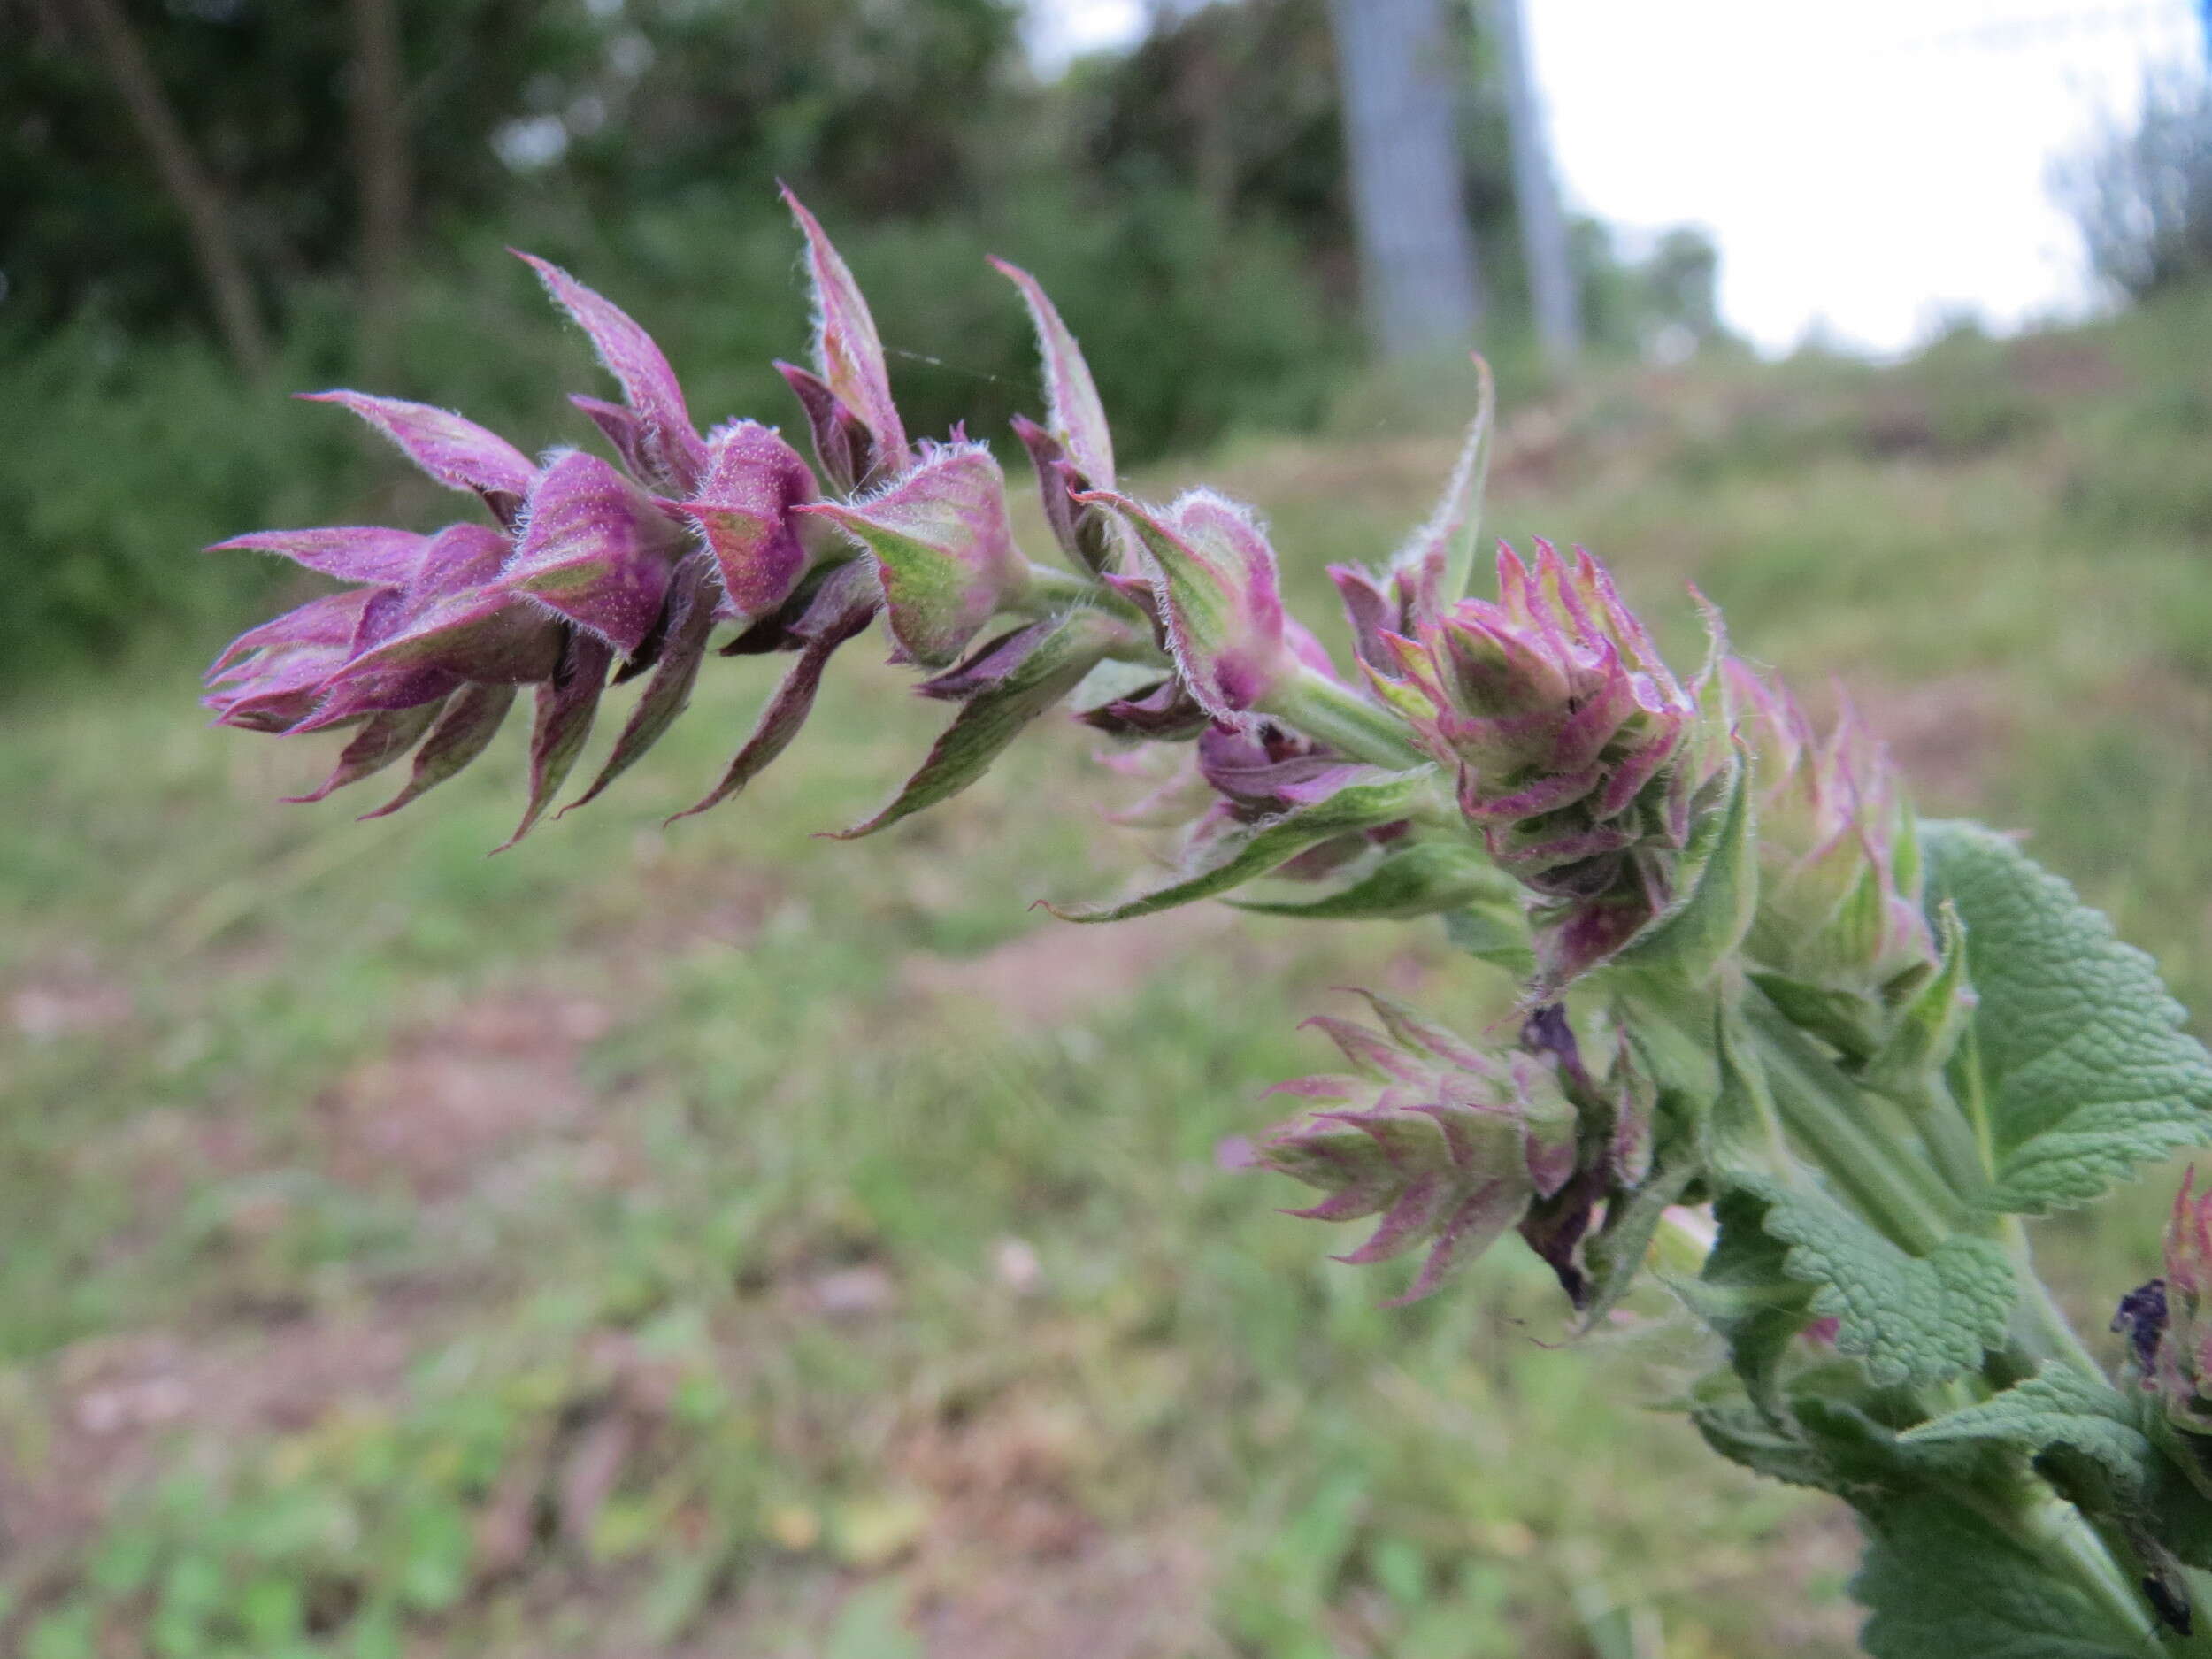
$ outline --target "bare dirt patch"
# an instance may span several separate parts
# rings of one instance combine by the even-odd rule
[[[1919,810],[1936,814],[1970,810],[1986,796],[1991,784],[2009,763],[2021,718],[2016,691],[2007,678],[1968,672],[1909,685],[1854,680],[1846,689],[1870,729],[1886,745],[1908,780]],[[1809,687],[1808,708],[1823,728],[1834,715],[1837,700],[1832,688]]]
[[[1149,1517],[1133,1525],[1106,1526],[1092,1515],[1079,1496],[1083,1480],[1096,1471],[1106,1448],[1070,1402],[1018,1390],[961,1423],[932,1422],[902,1448],[896,1466],[932,1496],[931,1520],[918,1546],[912,1622],[932,1654],[942,1659],[1025,1659],[1043,1654],[1083,1654],[1089,1659],[1161,1659],[1207,1651],[1206,1618],[1210,1572],[1196,1517]]]
[[[329,1171],[348,1184],[377,1185],[396,1175],[425,1199],[449,1196],[465,1187],[485,1161],[524,1138],[560,1133],[581,1121],[592,1101],[577,1069],[582,1051],[611,1028],[615,1016],[604,1002],[573,995],[533,995],[510,991],[465,1004],[453,1018],[401,1038],[389,1051],[355,1069],[317,1103]]]
[[[1220,940],[1235,932],[1239,918],[1225,907],[1204,904],[1103,927],[1080,928],[1053,920],[976,957],[950,958],[933,954],[910,955],[900,964],[899,983],[907,994],[922,998],[948,997],[980,1002],[993,1008],[1010,1028],[1046,1028],[1067,1024],[1130,997],[1161,967],[1186,955],[1199,942]]]
[[[55,1354],[25,1386],[35,1420],[20,1423],[0,1443],[0,1548],[42,1559],[85,1535],[121,1497],[174,1463],[174,1443],[204,1435],[233,1443],[252,1437],[299,1431],[348,1401],[385,1397],[398,1386],[417,1336],[417,1310],[396,1305],[357,1316],[306,1318],[197,1343],[166,1333],[145,1332],[87,1340]]]

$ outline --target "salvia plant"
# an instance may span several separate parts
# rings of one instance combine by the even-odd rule
[[[1108,422],[1076,341],[1033,279],[1002,265],[1036,326],[1045,418],[1016,420],[1059,559],[1040,565],[1014,542],[1002,467],[981,442],[907,433],[865,301],[819,226],[795,199],[816,303],[808,365],[783,364],[812,456],[750,419],[700,430],[664,354],[626,313],[551,265],[528,262],[592,342],[622,399],[574,398],[610,450],[528,455],[455,413],[357,392],[326,392],[481,511],[434,534],[360,526],[258,532],[221,545],[280,554],[344,586],[238,638],[213,664],[207,701],[222,723],[268,733],[348,734],[317,799],[410,760],[389,813],[471,764],[528,691],[528,782],[518,840],[563,790],[609,685],[643,681],[584,802],[598,795],[680,717],[708,654],[780,653],[788,666],[700,811],[740,792],[795,740],[834,656],[877,624],[950,721],[888,803],[839,835],[873,834],[970,787],[1024,730],[1060,705],[1118,745],[1175,745],[1188,777],[1179,866],[1152,891],[1060,915],[1099,925],[1276,882],[1252,908],[1313,918],[1439,918],[1463,949],[1518,976],[1522,1000],[1505,1025],[1464,1030],[1371,992],[1366,1020],[1318,1019],[1341,1065],[1279,1087],[1298,1108],[1251,1156],[1309,1190],[1302,1217],[1371,1226],[1344,1261],[1414,1257],[1409,1299],[1514,1232],[1556,1273],[1572,1331],[1587,1333],[1651,1277],[1710,1333],[1717,1363],[1680,1401],[1713,1449],[1757,1472],[1835,1494],[1863,1520],[1865,1645],[1878,1655],[2138,1655],[2211,1648],[2212,1195],[2184,1185],[2165,1236],[2165,1274],[2117,1299],[2118,1370],[2096,1363],[2034,1272],[2023,1222],[2085,1204],[2212,1129],[2212,1067],[2149,961],[2004,836],[1970,823],[1916,820],[1883,747],[1850,712],[1822,732],[1780,683],[1728,653],[1716,611],[1694,672],[1671,665],[1590,553],[1500,551],[1494,589],[1468,592],[1492,416],[1486,371],[1463,451],[1433,513],[1379,566],[1334,568],[1355,649],[1340,663],[1285,609],[1270,541],[1249,510],[1204,489],[1152,504],[1122,492]]]

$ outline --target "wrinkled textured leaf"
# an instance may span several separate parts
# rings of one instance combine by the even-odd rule
[[[2095,1461],[2118,1491],[2138,1494],[2148,1485],[2154,1452],[2135,1405],[2108,1384],[2068,1365],[2055,1363],[2026,1380],[1986,1401],[1959,1409],[1908,1432],[1903,1439],[1916,1443],[1986,1441],[2005,1445],[2032,1457],[2051,1446],[2065,1446]]]
[[[1971,1021],[1970,1064],[1989,1117],[1998,1167],[1990,1204],[2012,1212],[2039,1214],[2082,1204],[2131,1177],[2137,1166],[2206,1141],[2212,1129],[2212,1057],[2180,1029],[2185,1011],[2167,995],[2151,957],[2116,939],[2108,918],[2080,903],[2069,884],[2040,869],[2008,840],[1977,825],[1938,822],[1922,828],[1932,907],[1949,900],[1965,926],[1969,976],[1980,1001]]]
[[[1249,824],[1208,845],[1203,866],[1155,891],[1122,902],[1067,909],[1047,906],[1065,920],[1090,923],[1130,919],[1217,895],[1277,868],[1304,849],[1336,836],[1398,820],[1416,805],[1429,787],[1432,768],[1388,777],[1376,782],[1348,784],[1318,803]]]
[[[866,819],[834,834],[835,839],[855,839],[878,831],[958,794],[981,777],[1021,730],[1071,691],[1115,643],[1127,641],[1126,629],[1094,611],[1079,610],[1054,621],[1031,625],[1015,640],[998,648],[1013,658],[1005,673],[972,692],[949,726],[936,741],[922,764],[893,800]]]
[[[1764,1206],[1759,1225],[1769,1237],[1788,1247],[1782,1267],[1789,1279],[1815,1286],[1808,1308],[1813,1317],[1839,1319],[1838,1350],[1858,1358],[1878,1386],[1932,1386],[1979,1363],[1985,1351],[2002,1341],[2017,1291],[2010,1264],[2001,1247],[1971,1235],[1949,1237],[1924,1257],[1916,1257],[1892,1243],[1824,1194],[1786,1188],[1770,1177],[1736,1177],[1732,1192]]]
[[[2157,1650],[2145,1626],[2131,1630],[2117,1625],[2114,1617],[1966,1507],[1929,1494],[1886,1504],[1865,1522],[1870,1549],[1851,1586],[1854,1597],[1870,1610],[1861,1640],[1873,1659],[2137,1659]]]

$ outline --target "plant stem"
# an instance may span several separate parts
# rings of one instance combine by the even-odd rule
[[[1957,1200],[1923,1167],[1869,1134],[1862,1123],[1855,1091],[1796,1028],[1756,992],[1747,994],[1743,1011],[1760,1047],[1775,1105],[1786,1127],[1885,1235],[1916,1256],[1924,1256],[1960,1229]]]
[[[2074,1585],[2118,1624],[2133,1635],[2146,1655],[2162,1655],[2170,1651],[2160,1637],[2158,1625],[2137,1587],[2130,1582],[2115,1554],[2078,1509],[2042,1487],[2008,1517],[2012,1534],[2051,1566],[2055,1576]]]
[[[1027,591],[1008,607],[1018,614],[1042,616],[1076,605],[1087,605],[1150,627],[1135,605],[1106,585],[1055,566],[1031,562],[1027,567]]]
[[[2078,1335],[2036,1271],[2025,1229],[2017,1217],[2007,1217],[2004,1238],[2012,1256],[2022,1294],[2014,1319],[2023,1346],[2039,1361],[2061,1360],[2102,1381],[2106,1374]]]
[[[1399,724],[1389,715],[1341,685],[1310,668],[1302,667],[1292,680],[1278,688],[1259,705],[1261,710],[1353,759],[1396,771],[1405,771],[1432,764],[1409,743]]]

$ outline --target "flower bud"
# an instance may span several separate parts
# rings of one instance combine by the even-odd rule
[[[681,504],[703,535],[721,580],[726,618],[748,623],[772,614],[788,599],[816,559],[793,510],[817,496],[815,477],[802,457],[773,428],[741,419],[717,430],[710,438],[710,460],[698,492]]]
[[[565,627],[539,607],[510,593],[500,578],[508,551],[508,539],[486,526],[456,524],[431,537],[417,576],[403,590],[380,590],[370,599],[352,654],[325,685],[325,699],[311,718],[291,729],[303,732],[324,728],[356,716],[433,701],[463,683],[527,684],[550,680],[561,659]]]
[[[282,733],[308,718],[321,697],[325,685],[349,657],[373,590],[363,589],[319,597],[240,635],[229,644],[208,671],[204,704],[215,711],[218,723],[264,733]]]
[[[1547,979],[1554,987],[1609,956],[1663,909],[1672,895],[1673,859],[1689,841],[1693,804],[1703,768],[1678,763],[1698,711],[1595,558],[1578,549],[1571,565],[1540,540],[1533,570],[1502,548],[1498,601],[1463,600],[1409,638],[1379,628],[1375,636],[1395,661],[1385,670],[1363,658],[1375,691],[1404,716],[1423,749],[1457,772],[1459,805],[1500,866],[1555,905],[1539,930]]]
[[[1133,529],[1150,580],[1152,596],[1181,680],[1201,707],[1217,721],[1240,725],[1249,711],[1300,671],[1299,653],[1286,626],[1273,551],[1247,510],[1206,489],[1188,492],[1164,511],[1149,509],[1111,491],[1090,491],[1073,497],[1078,504],[1110,506]]]
[[[1256,1148],[1258,1162],[1328,1194],[1321,1202],[1293,1214],[1335,1222],[1381,1216],[1376,1233],[1342,1260],[1357,1264],[1383,1260],[1426,1244],[1427,1256],[1404,1302],[1427,1295],[1455,1262],[1471,1258],[1520,1220],[1533,1202],[1559,1192],[1575,1171],[1578,1122],[1549,1060],[1524,1052],[1483,1053],[1388,998],[1364,992],[1383,1029],[1325,1018],[1308,1022],[1328,1033],[1357,1074],[1310,1077],[1279,1086],[1279,1091],[1343,1105],[1314,1107],[1276,1130]]]
[[[2125,1299],[2116,1329],[2125,1320],[2131,1349],[2143,1372],[2142,1386],[2159,1395],[2169,1418],[2176,1426],[2197,1433],[2212,1433],[2212,1191],[2196,1192],[2193,1168],[2177,1192],[2163,1239],[2164,1279],[2152,1280]]]
[[[503,569],[503,586],[603,638],[625,657],[634,657],[662,613],[674,564],[687,540],[683,529],[634,483],[598,457],[573,450],[552,461],[533,486],[516,547]]]
[[[1922,904],[1920,862],[1912,822],[1889,757],[1847,704],[1825,742],[1818,742],[1801,708],[1785,688],[1763,680],[1740,661],[1730,657],[1722,666],[1724,691],[1752,757],[1762,872],[1760,902],[1747,947],[1755,961],[1788,979],[1822,992],[1893,1002],[1934,972],[1940,952]]]
[[[888,622],[895,639],[911,660],[933,667],[949,665],[989,618],[1027,591],[1028,565],[1014,545],[1007,517],[1003,474],[986,447],[971,442],[928,446],[921,462],[878,494],[850,503],[817,503],[796,508],[796,513],[832,522],[880,565]]]

